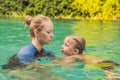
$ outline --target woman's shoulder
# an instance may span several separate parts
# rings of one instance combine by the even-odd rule
[[[29,44],[28,44],[20,49],[20,50],[24,50],[22,51],[26,50],[25,51],[29,50],[27,51],[37,50],[33,44],[31,43]]]
[[[30,55],[28,54],[34,55],[34,54],[37,50],[31,43],[27,45],[23,47],[22,47],[18,53],[18,55]]]

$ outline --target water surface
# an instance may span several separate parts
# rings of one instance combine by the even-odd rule
[[[49,50],[53,52],[58,56],[63,56],[61,53],[61,46],[63,43],[64,37],[72,34],[79,35],[83,36],[86,40],[87,42],[85,54],[97,57],[97,58],[111,60],[120,63],[120,57],[119,59],[120,51],[119,53],[120,45],[120,21],[91,21],[71,20],[65,20],[55,19],[53,20],[54,26],[54,37],[50,45],[43,46],[48,50]],[[1,70],[0,75],[0,80],[27,80],[25,79],[34,80],[49,80],[47,79],[56,80],[81,80],[108,80],[104,73],[101,69],[94,66],[90,64],[87,64],[85,65],[81,63],[76,63],[80,65],[76,67],[61,67],[59,66],[50,68],[43,66],[45,67],[40,67],[41,71],[39,73],[37,72],[24,70],[22,71],[19,70],[15,71],[8,71],[8,73],[5,72]],[[23,19],[5,18],[0,18],[0,65],[7,63],[8,58],[19,51],[20,48],[26,45],[31,42],[31,39],[29,33],[29,27],[24,25],[24,23]],[[118,66],[114,71],[118,73],[120,76],[120,69]],[[36,76],[32,76],[34,75],[32,73],[36,74]],[[48,63],[44,61],[43,63]]]

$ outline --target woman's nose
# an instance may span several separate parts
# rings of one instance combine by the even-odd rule
[[[51,35],[52,39],[54,36],[53,32]]]

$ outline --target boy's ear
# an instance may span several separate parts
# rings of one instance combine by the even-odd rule
[[[79,54],[79,50],[75,48],[74,51],[75,56],[76,55]]]

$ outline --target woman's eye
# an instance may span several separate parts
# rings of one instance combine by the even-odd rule
[[[52,32],[51,31],[47,31],[48,34]]]

